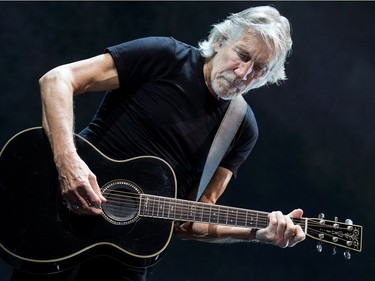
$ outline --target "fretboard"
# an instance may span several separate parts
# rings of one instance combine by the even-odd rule
[[[238,208],[219,205],[209,204],[198,202],[178,199],[151,195],[145,194],[140,195],[139,216],[154,218],[179,221],[189,221],[242,227],[265,228],[268,224],[268,213]]]

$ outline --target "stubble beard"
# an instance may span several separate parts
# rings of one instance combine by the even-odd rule
[[[212,79],[212,81],[211,85],[212,89],[218,98],[220,98],[224,100],[230,100],[235,98],[247,92],[247,87],[242,86],[240,82],[238,82],[235,78],[228,75],[222,74],[221,76],[215,79]]]
[[[218,98],[225,100],[229,100],[233,99],[250,91],[251,89],[258,88],[264,85],[266,82],[265,78],[257,79],[252,80],[251,83],[246,86],[239,81],[227,74],[222,74],[218,79],[212,79],[211,85],[212,89]],[[232,84],[234,86],[229,86]]]

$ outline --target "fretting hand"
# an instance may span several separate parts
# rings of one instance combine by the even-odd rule
[[[283,215],[280,211],[273,212],[269,214],[269,223],[266,229],[259,229],[256,233],[255,238],[261,242],[275,245],[281,247],[281,248],[292,247],[306,238],[305,234],[302,229],[299,225],[294,224],[291,218],[302,218],[303,212],[301,209],[296,209],[287,215]]]

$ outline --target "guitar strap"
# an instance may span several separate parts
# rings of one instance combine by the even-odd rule
[[[230,145],[246,113],[247,109],[247,104],[243,97],[244,96],[238,96],[230,102],[230,103],[212,143],[208,154],[200,181],[198,189],[196,196],[196,201],[198,201],[203,193],[207,185],[211,179],[219,164],[224,156]]]

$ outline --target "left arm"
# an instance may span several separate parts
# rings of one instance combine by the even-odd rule
[[[219,225],[208,224],[196,222],[187,222],[180,226],[175,226],[175,233],[179,238],[189,240],[198,240],[208,242],[215,242],[224,243],[246,241],[251,241],[255,240],[264,243],[273,244],[282,247],[291,247],[305,239],[305,235],[300,226],[294,224],[289,217],[294,217],[298,218],[302,217],[302,210],[298,209],[292,212],[288,215],[284,215],[280,212],[272,212],[269,216],[270,223],[267,228],[259,230],[252,228],[235,227]],[[199,201],[210,204],[215,204],[226,188],[232,176],[232,172],[225,168],[219,166]]]

